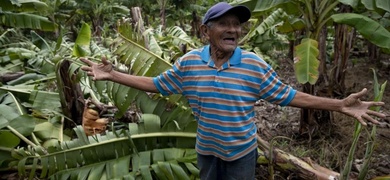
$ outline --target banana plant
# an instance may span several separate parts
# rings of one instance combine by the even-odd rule
[[[94,34],[95,32],[96,37],[100,37],[103,35],[103,31],[106,27],[105,22],[113,22],[117,19],[128,16],[130,12],[127,6],[123,6],[119,0],[99,0],[89,1],[79,0],[75,0],[76,3],[74,13],[82,17],[89,22],[91,22],[91,26],[93,29]],[[114,16],[117,16],[114,20]]]
[[[259,1],[253,0],[237,1],[235,4],[245,5],[250,8],[254,17],[260,17],[265,14],[278,9],[282,9],[287,15],[282,25],[278,27],[279,31],[285,33],[293,33],[297,31],[304,32],[303,37],[297,37],[302,39],[299,45],[295,46],[294,51],[294,66],[295,74],[299,83],[303,84],[303,91],[310,94],[314,94],[315,90],[315,85],[320,77],[324,80],[331,79],[331,83],[336,83],[328,87],[339,86],[339,80],[335,81],[333,80],[343,76],[337,73],[344,73],[347,56],[349,51],[344,51],[345,48],[336,47],[335,51],[342,51],[346,52],[342,63],[335,54],[334,69],[338,69],[330,79],[328,76],[325,53],[326,41],[317,41],[320,39],[325,39],[326,33],[320,33],[331,21],[347,24],[356,27],[360,33],[368,35],[365,38],[375,44],[380,45],[383,49],[388,49],[388,43],[390,38],[389,33],[384,27],[367,17],[362,18],[362,15],[355,14],[337,13],[336,8],[342,4],[351,5],[357,5],[360,1],[368,7],[374,5],[375,9],[381,9],[383,12],[390,8],[386,0],[372,1],[350,0],[294,0],[265,0]],[[313,117],[314,110],[302,109],[300,128],[301,133],[307,132],[306,125],[310,128],[317,124]],[[373,26],[366,26],[367,22],[377,28],[370,29]]]
[[[119,26],[120,33],[114,41],[114,54],[117,54],[118,58],[116,59],[112,56],[114,65],[122,71],[136,75],[153,77],[170,68],[172,65],[163,58],[132,40],[135,37],[140,37],[134,35],[132,31],[128,31],[126,23],[122,25],[125,27]],[[83,82],[94,97],[104,97],[101,99],[109,99],[118,109],[117,118],[120,118],[128,109],[131,103],[141,100],[151,102],[144,104],[149,104],[153,101],[156,106],[159,105],[163,109],[166,109],[162,107],[171,104],[183,110],[173,110],[169,113],[177,114],[173,116],[166,116],[166,118],[177,118],[175,117],[186,111],[187,117],[191,117],[191,113],[187,113],[188,107],[187,102],[183,96],[179,95],[172,95],[168,97],[163,97],[157,94],[152,98],[148,93],[122,85],[108,81],[92,81],[86,78]],[[142,109],[149,113],[153,113],[144,109]],[[141,108],[144,107],[141,102]],[[164,117],[162,121],[165,121]],[[147,105],[150,107],[155,107]]]
[[[21,89],[9,89],[5,87],[0,87],[0,104],[1,108],[0,125],[0,138],[4,140],[0,144],[0,155],[1,159],[0,167],[0,171],[7,170],[10,168],[9,163],[15,159],[12,156],[12,152],[16,147],[21,146],[25,143],[31,147],[48,147],[53,139],[61,140],[61,141],[70,139],[69,137],[63,134],[61,119],[61,115],[59,111],[60,106],[58,96],[59,94],[40,91],[29,91]]]
[[[368,10],[373,9],[380,9],[383,11],[389,11],[390,7],[386,0],[371,1],[351,0],[307,0],[303,1],[295,0],[266,0],[262,1],[248,0],[237,2],[235,3],[245,5],[251,9],[254,17],[258,17],[263,14],[280,8],[288,14],[289,18],[285,19],[279,28],[280,32],[286,33],[301,30],[305,31],[305,37],[317,41],[320,36],[320,31],[326,24],[332,20],[336,21],[338,23],[350,25],[354,27],[360,28],[360,32],[364,31],[371,36],[364,36],[368,40],[375,44],[387,49],[389,44],[386,44],[390,36],[388,36],[388,32],[383,30],[384,28],[380,26],[380,30],[373,34],[369,32],[369,28],[364,28],[358,25],[361,19],[372,24],[373,20],[371,21],[356,14],[354,18],[347,14],[343,13],[337,14],[335,8],[341,3],[348,5],[350,5],[355,8],[361,2]],[[300,76],[306,76],[306,78],[298,78],[299,82],[303,84],[307,83],[314,84],[319,77],[308,73],[312,64],[318,64],[318,57],[312,54],[309,60],[310,63],[302,63],[302,67],[296,69],[303,70],[296,73]],[[315,78],[315,81],[307,81],[312,78]],[[385,41],[380,43],[379,39]],[[325,61],[327,59],[321,59],[321,61]],[[374,26],[378,27],[377,22]],[[346,19],[343,21],[340,19]],[[306,52],[311,53],[312,51]]]
[[[390,48],[390,32],[378,22],[364,15],[357,14],[353,13],[346,13],[342,14],[336,14],[331,16],[334,22],[341,24],[345,24],[350,26],[356,29],[363,37],[379,47],[385,49],[389,50]]]
[[[286,45],[282,42],[286,42],[286,37],[279,33],[277,33],[277,26],[280,25],[280,21],[286,18],[287,14],[280,8],[278,8],[267,17],[261,21],[257,20],[252,20],[253,25],[254,24],[247,34],[241,39],[239,43],[246,49],[254,52],[264,59],[268,63],[275,69],[277,69],[278,65],[276,61],[272,58],[275,51],[268,51],[271,49],[283,49]]]
[[[12,27],[21,28],[26,28],[37,29],[45,31],[54,31],[57,29],[57,25],[49,20],[48,18],[40,15],[37,13],[45,11],[49,7],[44,3],[38,0],[22,1],[16,0],[3,0],[0,6],[0,25],[4,25]]]
[[[152,114],[143,114],[139,122],[128,124],[127,129],[108,131],[103,135],[87,136],[80,125],[74,128],[77,138],[67,141],[59,142],[46,150],[39,146],[35,147],[22,148],[14,149],[13,156],[16,160],[12,163],[18,167],[19,174],[27,176],[31,179],[39,172],[40,178],[61,179],[75,178],[102,179],[110,179],[119,178],[134,179],[138,178],[149,179],[156,177],[160,179],[174,179],[174,177],[181,179],[193,179],[199,176],[199,171],[196,167],[196,153],[194,147],[196,132],[186,132],[186,129],[196,128],[196,123],[190,123],[185,127],[171,126],[166,133],[161,129],[162,125],[159,116]]]

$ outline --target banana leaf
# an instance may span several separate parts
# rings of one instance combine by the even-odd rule
[[[105,135],[98,134],[94,136],[86,136],[81,126],[77,126],[74,130],[78,138],[68,141],[58,142],[53,146],[48,148],[46,153],[40,146],[14,149],[12,153],[18,167],[19,174],[24,176],[35,177],[40,173],[40,178],[63,179],[75,179],[83,177],[87,178],[98,177],[103,177],[108,179],[130,177],[136,178],[153,179],[154,176],[163,177],[180,177],[180,179],[194,179],[190,177],[198,177],[198,171],[196,167],[196,153],[194,149],[196,132],[161,132],[161,122],[158,116],[151,114],[143,114],[141,123],[129,123],[129,130],[107,131]],[[178,148],[173,146],[177,138],[183,138],[194,142],[190,148]],[[166,144],[160,143],[160,139],[165,139],[169,140]]]
[[[296,57],[294,58],[294,62],[295,74],[299,83],[303,84],[308,83],[313,84],[317,81],[319,72],[318,73],[319,61],[317,58],[319,53],[318,46],[318,42],[312,39],[306,38],[307,39],[303,39],[299,45],[295,47]]]
[[[340,14],[335,14],[331,16],[334,22],[341,24],[346,24],[350,26],[355,28],[362,36],[372,43],[378,46],[379,47],[386,49],[390,49],[390,32],[376,21],[371,19],[368,17],[363,15],[352,13],[344,13]]]

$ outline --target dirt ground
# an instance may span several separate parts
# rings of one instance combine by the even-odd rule
[[[311,136],[299,133],[299,127],[300,109],[291,107],[282,107],[268,103],[261,100],[256,107],[257,111],[257,122],[260,136],[269,142],[273,140],[275,147],[298,157],[303,158],[309,157],[313,161],[324,167],[328,168],[336,172],[341,172],[344,167],[352,142],[354,129],[354,119],[339,113],[331,113],[331,118],[329,122],[322,123],[314,132]],[[367,179],[371,179],[379,176],[390,175],[390,117],[381,120],[381,124],[377,126],[376,140],[374,153]],[[346,79],[346,87],[351,93],[360,91],[364,88],[368,89],[366,100],[373,100],[373,74],[371,68],[376,68],[368,62],[362,60],[357,63],[348,67]],[[368,124],[367,128],[363,128],[355,153],[352,170],[350,177],[354,180],[354,175],[358,174],[365,151],[367,139],[367,133],[371,132],[372,125]],[[387,80],[387,85],[383,99],[386,104],[380,111],[390,115],[390,65],[390,57],[387,62],[377,70],[378,81],[382,84]],[[279,60],[279,68],[275,70],[284,82],[300,90],[300,86],[295,79],[292,63],[287,60]],[[297,179],[294,173],[285,173],[281,171],[276,171],[274,179]],[[258,166],[257,179],[268,179],[269,174],[266,166]]]

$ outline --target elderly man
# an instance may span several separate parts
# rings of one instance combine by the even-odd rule
[[[97,64],[85,59],[81,60],[88,65],[81,68],[96,80],[108,80],[146,91],[160,93],[164,95],[179,93],[183,94],[188,100],[198,123],[196,150],[198,154],[198,163],[201,179],[255,179],[255,168],[257,156],[256,127],[253,119],[254,115],[254,105],[257,100],[262,99],[284,106],[286,105],[303,108],[313,108],[340,112],[356,118],[365,126],[365,120],[375,123],[379,123],[369,115],[384,117],[384,114],[369,110],[370,106],[382,106],[384,102],[366,102],[359,99],[365,94],[366,90],[353,94],[342,100],[319,97],[300,92],[281,82],[272,68],[264,61],[253,53],[238,48],[238,41],[241,34],[241,24],[248,21],[252,13],[246,6],[232,6],[226,3],[222,2],[211,7],[206,13],[201,27],[201,31],[210,44],[187,53],[174,63],[173,68],[156,77],[144,77],[125,74],[113,70],[111,65],[106,59],[102,59],[102,64]]]

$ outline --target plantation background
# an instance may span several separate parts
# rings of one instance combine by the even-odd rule
[[[334,167],[330,169],[336,170],[342,167],[352,143],[354,127],[353,119],[344,115],[337,113],[333,114],[333,119],[326,122],[316,129],[312,136],[311,141],[307,134],[303,135],[299,135],[299,111],[297,108],[285,107],[281,107],[261,101],[257,107],[257,119],[260,135],[269,141],[274,138],[278,147],[299,157],[308,157],[326,167]],[[389,128],[390,122],[389,118],[382,121],[377,132],[377,140],[373,159],[367,179],[371,179],[374,177],[384,176],[390,174],[390,160],[389,162],[390,153],[389,149],[390,133]],[[359,63],[355,65],[350,64],[347,74],[348,78],[347,82],[351,92],[357,92],[364,88],[368,88],[371,93],[373,84],[373,78],[372,73],[366,70],[370,65],[365,58],[359,58]],[[294,72],[288,59],[281,59],[277,62],[284,64],[277,72],[284,81],[295,87],[299,87],[294,77]],[[357,148],[354,163],[353,173],[356,175],[357,168],[361,166],[361,158],[365,152],[365,144],[366,132],[364,132]],[[388,67],[385,66],[379,70],[380,82],[389,81],[390,76]],[[258,179],[266,179],[268,176],[268,171],[266,167],[259,166]],[[389,100],[390,91],[386,89],[383,100],[386,104],[383,108],[386,113],[390,107]],[[285,179],[288,177],[295,177],[294,174],[282,174],[277,179]],[[366,99],[372,99],[371,95],[367,95]],[[291,139],[284,139],[279,137],[287,137]]]
[[[155,76],[169,68],[183,54],[207,43],[198,31],[203,13],[218,0],[53,0],[1,0],[0,8],[0,179],[88,179],[197,179],[199,172],[196,166],[196,155],[194,149],[196,123],[186,101],[181,95],[164,96],[144,92],[107,81],[93,81],[78,69],[83,65],[78,58],[85,57],[99,63],[102,57],[107,57],[120,72],[144,76]],[[248,6],[252,12],[252,19],[243,25],[244,35],[240,41],[241,47],[257,54],[274,67],[284,82],[306,93],[341,99],[364,88],[369,89],[365,100],[385,101],[386,106],[374,109],[390,115],[390,91],[387,82],[390,78],[390,12],[390,3],[386,0],[245,0],[227,1]],[[367,127],[361,127],[353,119],[337,113],[277,106],[261,100],[256,103],[256,121],[260,137],[267,142],[259,142],[258,179],[327,179],[330,175],[345,179],[357,179],[390,178],[390,121],[389,116],[376,126],[369,123]]]

